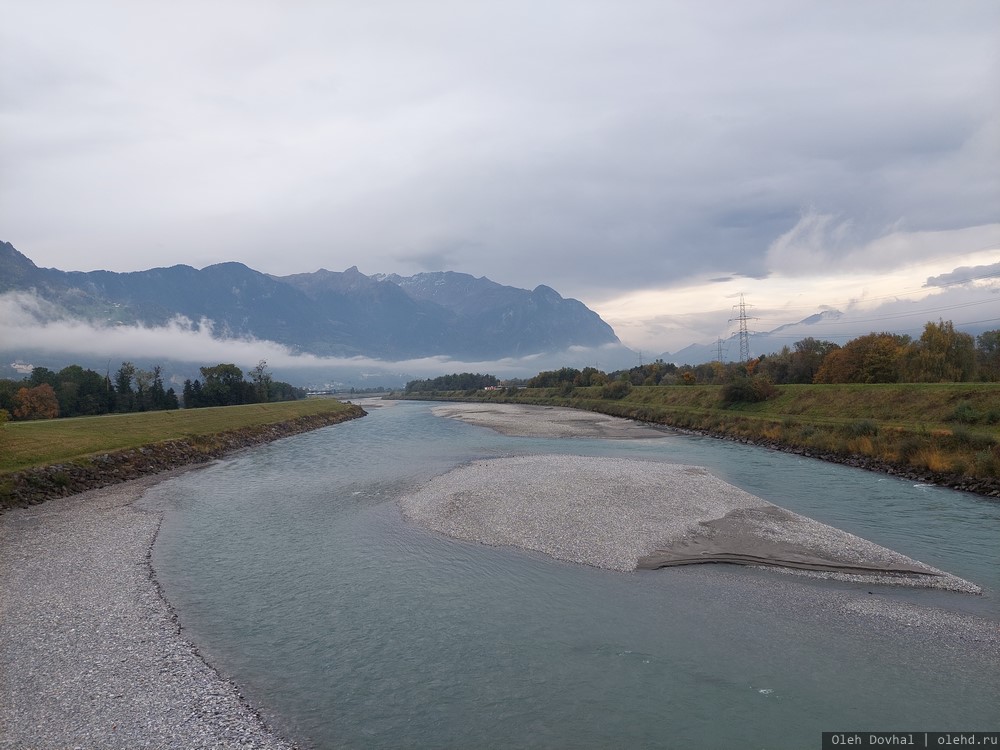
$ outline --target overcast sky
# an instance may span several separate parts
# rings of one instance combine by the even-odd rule
[[[1000,315],[1000,41],[1000,4],[994,0],[679,2],[643,0],[320,2],[65,2],[0,0],[0,234],[42,267],[127,271],[183,262],[198,267],[233,259],[275,275],[356,266],[364,273],[457,270],[528,289],[543,283],[596,309],[632,347],[664,352],[723,334],[737,294],[744,291],[767,329],[829,307],[841,309],[899,298],[935,311],[934,282],[963,267],[982,269],[960,287],[978,306],[942,315],[958,323]]]

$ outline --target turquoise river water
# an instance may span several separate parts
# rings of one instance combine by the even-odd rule
[[[1000,675],[996,658],[977,658],[975,642],[922,635],[920,613],[941,610],[982,616],[1000,625],[1000,502],[725,441],[672,434],[641,440],[546,439],[510,437],[431,414],[431,403],[402,402],[371,410],[368,417],[267,445],[160,484],[144,501],[167,511],[153,554],[153,567],[189,638],[222,673],[233,679],[273,728],[307,748],[738,748],[819,748],[821,731],[967,731],[1000,729]],[[778,505],[869,539],[984,586],[983,596],[824,581],[765,570],[718,565],[620,573],[557,561],[540,554],[452,540],[406,523],[395,500],[438,474],[477,458],[539,453],[615,456],[706,466],[723,479]],[[874,603],[908,613],[885,624],[844,611]]]

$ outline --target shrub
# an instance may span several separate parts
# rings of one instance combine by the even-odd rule
[[[852,437],[875,436],[878,434],[878,427],[876,422],[871,419],[862,419],[853,423],[846,428],[848,434]]]
[[[919,438],[912,436],[907,436],[900,441],[898,450],[900,460],[906,462],[910,461],[924,446],[923,442]]]
[[[986,449],[991,447],[995,442],[994,438],[989,435],[978,434],[963,426],[958,426],[952,430],[952,441],[955,445],[978,449]]]
[[[722,392],[722,400],[723,406],[729,406],[740,403],[756,403],[765,401],[776,396],[778,392],[774,385],[769,380],[762,376],[738,377],[723,387]]]
[[[980,416],[970,402],[966,401],[961,401],[956,406],[949,420],[965,424],[974,424],[979,421]]]
[[[617,380],[602,386],[601,395],[602,399],[619,399],[623,398],[630,393],[632,386],[628,381]]]
[[[996,450],[984,450],[976,453],[974,459],[974,464],[976,472],[983,476],[1000,476],[1000,456]]]

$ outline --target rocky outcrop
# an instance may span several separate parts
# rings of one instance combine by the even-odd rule
[[[52,498],[63,497],[125,481],[215,459],[232,452],[363,416],[367,413],[358,405],[349,405],[348,410],[332,413],[310,415],[283,422],[254,426],[218,433],[162,442],[135,448],[97,455],[75,461],[32,468],[14,473],[0,481],[0,512],[9,508],[33,505]]]

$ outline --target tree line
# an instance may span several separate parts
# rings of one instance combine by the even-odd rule
[[[185,381],[182,397],[164,383],[162,366],[157,365],[146,371],[125,360],[113,375],[109,372],[103,375],[75,364],[56,371],[43,367],[35,367],[30,375],[21,380],[0,379],[0,421],[40,419],[179,409],[182,405],[186,408],[291,400],[305,397],[307,391],[273,379],[265,360],[250,371],[250,382],[246,381],[242,370],[232,364],[220,364],[213,367],[200,367],[203,380]]]
[[[200,367],[202,379],[185,380],[182,393],[185,408],[196,408],[294,400],[305,398],[307,394],[305,389],[295,387],[285,382],[275,381],[267,367],[266,360],[262,360],[248,372],[249,381],[245,380],[243,371],[234,364],[219,364],[212,367]]]
[[[887,332],[873,332],[854,339],[843,345],[808,337],[776,353],[760,356],[746,363],[723,363],[715,361],[692,366],[677,366],[660,360],[625,371],[611,372],[608,379],[626,379],[634,385],[677,384],[724,384],[740,377],[749,376],[776,384],[815,383],[873,383],[1000,382],[1000,330],[987,331],[976,337],[955,329],[951,321],[927,322],[919,338]]]
[[[165,387],[160,365],[145,371],[126,360],[113,376],[109,372],[104,375],[76,364],[70,365],[57,372],[44,367],[35,367],[30,375],[21,380],[0,379],[0,410],[5,410],[14,420],[44,419],[142,411],[177,409],[180,405],[173,389]]]
[[[492,375],[475,373],[457,373],[424,380],[417,380],[409,381],[404,388],[406,393],[438,391],[450,391],[479,389],[498,386],[500,382],[498,378]]]
[[[570,389],[574,387],[601,386],[606,389],[619,382],[632,386],[714,384],[724,385],[750,379],[760,386],[764,384],[944,382],[1000,382],[1000,329],[987,331],[976,337],[956,330],[951,321],[927,322],[920,338],[885,332],[863,335],[841,346],[833,342],[807,337],[776,353],[761,356],[744,363],[712,361],[696,365],[677,365],[660,359],[628,369],[606,373],[594,367],[576,368],[568,367],[542,372],[525,380],[505,380],[505,385],[515,387]],[[464,375],[451,375],[429,381],[415,381],[407,386],[407,390],[461,390],[477,387],[473,381],[460,380]],[[618,386],[607,391],[607,397],[621,397],[624,388]],[[461,385],[447,387],[456,377]],[[476,376],[485,380],[494,376]]]

